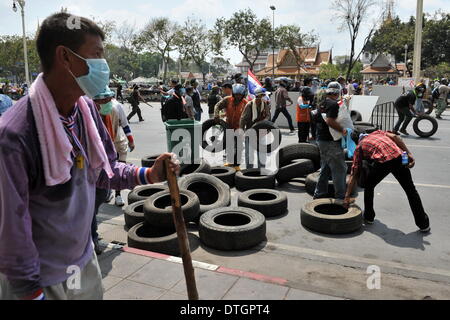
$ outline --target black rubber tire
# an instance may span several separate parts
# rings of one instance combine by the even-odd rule
[[[424,115],[416,117],[413,123],[413,129],[414,131],[419,137],[426,138],[433,136],[437,131],[438,129],[438,124],[437,120],[433,117],[427,115]],[[421,131],[419,127],[419,122],[425,120],[427,120],[431,122],[433,127],[431,131],[427,132]]]
[[[275,175],[260,175],[261,171],[260,169],[245,169],[247,170],[238,171],[235,176],[235,184],[236,188],[240,191],[245,191],[255,189],[262,189],[260,188],[269,189],[275,189]]]
[[[145,201],[141,200],[143,201],[138,201],[131,204],[130,204],[123,209],[124,214],[125,224],[128,228],[132,228],[133,226],[137,224],[145,221],[143,207]]]
[[[341,206],[343,205],[337,203],[335,199],[318,199],[306,204],[301,210],[300,219],[303,226],[311,230],[322,233],[331,234],[344,234],[356,231],[362,227],[363,218],[361,209],[356,204],[349,207],[348,211]],[[323,214],[316,211],[316,208],[322,205],[337,205],[342,208],[340,210],[348,212],[343,214]]]
[[[278,143],[274,142],[268,145],[267,148],[267,152],[270,153],[274,150],[276,150],[281,144],[282,137],[281,132],[278,126],[277,126],[272,122],[268,120],[264,120],[258,122],[253,125],[251,129],[257,130],[256,137],[257,135],[257,146],[253,145],[252,144],[253,149],[258,151],[259,153],[259,137],[258,130],[262,129],[266,129],[270,131],[277,131],[279,139],[278,138]],[[254,141],[250,140],[250,144],[254,143]]]
[[[306,177],[305,182],[305,188],[308,194],[312,195],[313,196],[317,185],[320,172],[321,171],[317,171],[317,172],[311,174]],[[334,189],[334,185],[332,180],[329,180],[328,187],[328,194],[327,196],[331,198],[334,197],[334,193],[335,193]]]
[[[150,185],[144,185],[135,187],[128,195],[128,205],[132,204],[136,202],[148,199],[151,196],[156,193],[167,189],[167,185],[157,184],[152,184]]]
[[[379,127],[370,123],[366,122],[360,122],[356,121],[354,126],[355,132],[360,133],[364,133],[369,134],[379,129]]]
[[[316,170],[320,168],[320,151],[318,146],[312,144],[306,143],[295,143],[297,144],[292,144],[284,147],[280,149],[278,154],[279,160],[279,164],[280,168],[290,164],[292,160],[299,159],[308,159],[313,161]]]
[[[205,213],[200,217],[199,230],[199,236],[202,243],[209,247],[220,250],[244,250],[255,246],[265,240],[266,236],[266,223],[264,215],[257,211],[249,208],[234,207],[222,208],[212,210]],[[236,218],[246,224],[236,226],[219,224],[217,220],[231,218]]]
[[[168,228],[175,228],[172,213],[172,209],[170,195],[170,190],[165,190],[155,194],[145,201],[144,206],[144,218],[148,224],[155,227]],[[198,217],[200,208],[199,200],[196,194],[187,190],[180,189],[180,195],[184,220],[186,223],[194,221]]]
[[[267,189],[253,189],[239,194],[238,199],[238,206],[250,208],[256,210],[261,213],[266,217],[272,217],[284,214],[288,208],[288,200],[286,194],[280,191]]]
[[[141,159],[141,163],[142,167],[152,167],[154,164],[156,160],[160,155],[160,154],[156,155],[152,155],[146,156]]]
[[[235,178],[236,170],[232,167],[221,166],[211,167],[211,175],[217,178],[228,185],[230,188],[234,187],[235,183]]]
[[[208,174],[196,173],[184,177],[179,180],[179,188],[194,192],[198,197],[200,204],[200,214],[217,208],[229,206],[231,201],[230,189],[229,186],[217,178]]]
[[[219,123],[216,124],[214,119],[210,119],[203,122],[202,127],[202,146],[203,150],[208,148],[208,151],[213,152],[219,152],[223,151],[226,146],[226,130],[230,128],[228,124],[223,120],[219,120]],[[210,140],[211,141],[206,141],[204,137],[206,132],[214,126],[220,126],[224,133],[222,142],[219,141],[217,144],[217,148],[214,148],[214,150],[210,150],[211,147],[207,147],[211,145],[212,144],[207,142],[213,142]]]
[[[211,168],[209,164],[205,159],[201,159],[200,164],[182,164],[180,168],[180,176],[184,176],[193,173],[204,173],[209,174],[211,170]]]
[[[425,114],[431,114],[434,108],[434,107],[433,103],[429,100],[428,99],[424,99],[422,100],[425,111]]]
[[[177,234],[174,228],[165,229],[158,227],[153,227],[143,222],[142,222],[132,227],[128,232],[128,247],[161,253],[169,255],[179,256],[180,253]]]
[[[359,111],[352,110],[350,113],[351,118],[354,123],[357,121],[362,121],[362,117],[361,113],[357,112]]]
[[[276,175],[276,178],[279,184],[285,183],[295,178],[304,177],[316,171],[313,161],[306,159],[300,159],[295,161],[290,164],[279,169]]]

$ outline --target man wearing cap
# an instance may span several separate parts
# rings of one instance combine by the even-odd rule
[[[321,161],[321,167],[318,181],[314,195],[314,199],[323,198],[328,197],[328,181],[332,176],[335,192],[335,198],[343,200],[345,196],[347,167],[340,139],[335,141],[330,132],[330,128],[342,133],[343,137],[347,134],[347,130],[340,125],[337,121],[339,110],[338,100],[340,99],[341,87],[338,82],[330,82],[326,91],[327,96],[324,102],[318,106],[318,111],[315,115],[315,119],[317,126],[317,143],[320,149]]]

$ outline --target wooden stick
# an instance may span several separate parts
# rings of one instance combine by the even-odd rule
[[[175,175],[170,169],[169,164],[170,160],[166,159],[164,162],[171,199],[173,216],[176,228],[181,255],[183,263],[188,295],[189,300],[198,300],[199,298],[197,290],[193,266],[191,257],[189,243],[184,218],[182,213],[179,189]]]

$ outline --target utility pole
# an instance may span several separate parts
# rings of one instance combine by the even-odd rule
[[[421,60],[422,38],[423,16],[423,0],[417,0],[416,20],[415,29],[414,55],[413,66],[413,76],[415,84],[419,83],[421,75],[420,73],[421,69]]]
[[[20,5],[21,9],[22,25],[23,37],[24,57],[25,74],[27,86],[29,87],[30,85],[29,67],[28,64],[27,45],[26,41],[25,24],[24,10],[25,4],[25,0],[13,0],[13,11],[17,13],[17,9],[16,2]]]
[[[276,8],[273,5],[269,7],[273,12],[273,31],[272,48],[272,64],[273,62],[272,71],[272,81],[274,81],[275,77],[275,57],[274,53],[275,49],[275,23],[274,16]]]

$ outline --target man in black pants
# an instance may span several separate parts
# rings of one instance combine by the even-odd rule
[[[415,91],[410,91],[407,93],[402,95],[395,101],[394,105],[397,111],[399,118],[394,128],[394,133],[398,134],[399,131],[405,135],[409,135],[406,129],[412,118],[415,111],[414,107],[416,99]],[[403,123],[402,127],[399,126]]]
[[[430,231],[430,225],[428,216],[425,212],[419,195],[416,189],[411,175],[410,168],[414,167],[415,161],[410,152],[400,137],[392,133],[379,130],[365,136],[362,136],[354,154],[352,171],[345,198],[344,205],[348,207],[351,201],[350,197],[357,178],[360,173],[363,159],[373,163],[373,168],[368,173],[364,194],[364,220],[366,224],[372,224],[375,217],[375,212],[373,207],[374,191],[375,187],[390,173],[397,179],[407,195],[408,199],[415,221],[421,232],[425,233]],[[402,164],[402,152],[407,152],[409,161],[406,165]]]
[[[131,103],[132,107],[132,112],[127,116],[128,121],[136,114],[138,115],[139,119],[140,122],[144,121],[144,120],[141,114],[141,110],[139,107],[139,102],[144,100],[140,94],[139,92],[139,88],[136,84],[133,88]]]
[[[275,93],[275,96],[276,110],[272,121],[274,124],[280,113],[283,113],[287,120],[289,125],[290,131],[291,134],[295,132],[291,116],[286,108],[287,106],[286,101],[289,101],[291,106],[293,103],[288,94],[287,87],[288,85],[286,81],[283,80],[280,82],[280,86]]]
[[[121,102],[123,105],[123,95],[122,93],[123,87],[120,83],[117,88],[117,93],[116,100],[119,100],[119,97]]]

